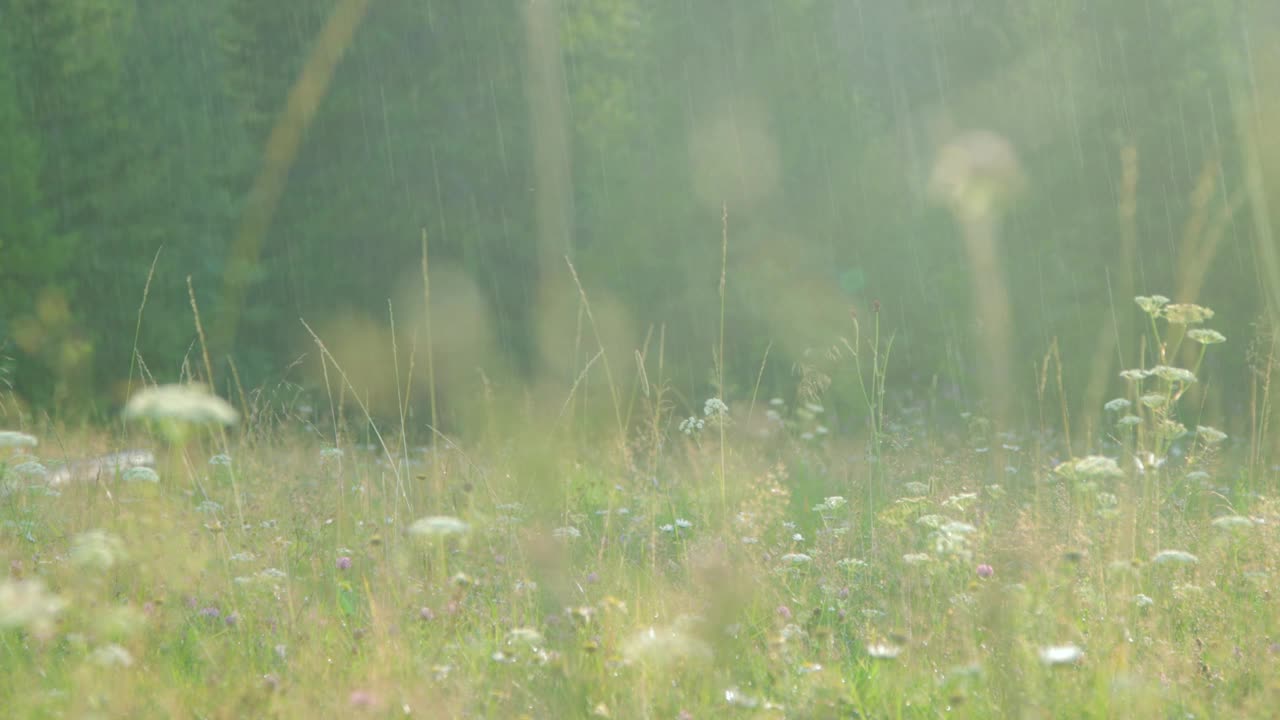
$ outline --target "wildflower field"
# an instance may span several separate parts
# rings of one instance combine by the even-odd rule
[[[196,386],[149,387],[135,394],[120,423],[105,431],[33,421],[0,435],[0,559],[0,706],[5,717],[971,718],[1270,717],[1280,705],[1280,614],[1275,597],[1280,521],[1275,469],[1259,466],[1250,443],[1196,423],[1191,398],[1204,353],[1226,352],[1205,308],[1141,296],[1132,312],[1150,321],[1148,362],[1123,372],[1127,392],[1097,409],[1097,432],[1072,439],[1062,423],[996,433],[982,417],[935,418],[925,401],[894,404],[888,341],[847,341],[842,372],[857,373],[868,412],[843,426],[817,393],[682,400],[658,372],[619,387],[616,423],[584,424],[569,400],[560,418],[494,411],[488,431],[463,440],[436,433],[415,445],[407,431],[339,420],[328,408],[249,402],[238,410]]]

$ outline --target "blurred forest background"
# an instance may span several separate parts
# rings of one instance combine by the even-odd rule
[[[445,422],[457,427],[484,391],[562,400],[597,351],[592,319],[616,376],[632,383],[639,348],[652,376],[661,338],[666,376],[698,409],[716,379],[723,233],[727,233],[724,347],[725,399],[796,391],[798,365],[818,363],[858,316],[865,337],[876,306],[884,334],[894,333],[890,392],[951,398],[958,410],[970,409],[977,361],[973,275],[956,215],[929,193],[942,147],[974,130],[1004,139],[1016,154],[1019,191],[1011,193],[997,241],[1011,313],[1011,385],[1032,402],[1043,358],[1057,342],[1070,403],[1119,394],[1121,361],[1136,366],[1140,320],[1132,295],[1158,293],[1211,306],[1230,343],[1206,370],[1221,416],[1242,417],[1250,395],[1250,346],[1266,347],[1280,297],[1273,233],[1280,194],[1280,4],[1262,0],[732,0],[0,0],[0,350],[7,380],[32,408],[116,408],[137,359],[159,380],[174,380],[185,360],[202,376],[188,277],[208,336],[215,383],[229,397],[232,362],[246,388],[290,381],[322,388],[318,352],[300,317],[328,344],[361,392],[383,413],[396,406],[392,321],[401,379],[426,376],[423,247],[429,247],[431,353]],[[586,319],[566,257],[571,260],[594,314]],[[155,262],[136,344],[139,310]]]

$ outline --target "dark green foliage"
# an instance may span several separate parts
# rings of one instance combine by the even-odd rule
[[[767,344],[775,342],[764,385],[784,381],[802,352],[849,333],[848,310],[880,300],[899,340],[897,372],[964,385],[970,366],[970,279],[957,227],[924,193],[935,148],[950,129],[986,128],[1007,136],[1018,147],[1033,187],[1007,220],[1002,254],[1018,325],[1017,348],[1039,357],[1054,336],[1068,349],[1094,342],[1108,299],[1106,270],[1117,262],[1116,181],[1121,147],[1135,146],[1141,162],[1137,222],[1140,283],[1164,288],[1176,273],[1176,238],[1191,209],[1187,198],[1208,159],[1221,158],[1224,194],[1237,184],[1224,54],[1234,42],[1225,3],[1130,3],[862,4],[825,1],[713,3],[563,0],[557,4],[570,145],[572,229],[565,243],[587,288],[607,289],[637,330],[661,323],[683,378],[702,380],[718,321],[722,203],[728,210],[727,368],[730,385],[751,388]],[[433,267],[459,269],[477,283],[506,365],[542,373],[534,302],[545,282],[538,269],[525,29],[518,2],[383,0],[372,3],[306,130],[272,221],[251,258],[246,307],[221,307],[228,260],[274,125],[333,11],[336,0],[59,0],[0,0],[0,148],[6,164],[0,201],[0,334],[33,312],[40,293],[59,292],[73,318],[60,337],[83,350],[78,376],[104,393],[129,370],[138,308],[150,261],[161,251],[137,348],[154,374],[174,376],[195,340],[185,278],[191,276],[207,327],[229,312],[241,317],[231,355],[252,387],[311,348],[297,321],[347,311],[385,319],[387,300],[416,301],[422,230],[429,234]],[[21,391],[46,402],[67,371],[46,348],[19,357]],[[1212,274],[1205,301],[1243,322],[1253,301],[1246,285],[1223,282]],[[1081,385],[1089,363],[1068,358],[1068,385]]]

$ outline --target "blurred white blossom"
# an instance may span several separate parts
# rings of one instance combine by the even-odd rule
[[[35,636],[44,639],[52,635],[55,621],[58,615],[66,607],[66,602],[58,596],[48,592],[42,579],[36,578],[24,580],[8,580],[0,581],[0,628],[11,627],[25,628]]]
[[[440,538],[465,535],[469,532],[470,526],[465,522],[457,518],[449,516],[429,516],[417,520],[409,526],[409,533],[416,536],[428,538]]]
[[[206,387],[200,384],[171,384],[146,388],[133,395],[126,405],[124,412],[125,418],[142,418],[154,420],[173,420],[199,424],[210,423],[233,425],[238,421],[238,413],[229,403],[210,393]]]
[[[1073,644],[1057,645],[1044,647],[1039,650],[1040,660],[1047,665],[1058,665],[1075,663],[1082,659],[1084,654],[1083,650]]]
[[[78,566],[82,568],[106,571],[127,557],[123,540],[99,528],[79,534],[73,541],[71,551],[71,560]]]

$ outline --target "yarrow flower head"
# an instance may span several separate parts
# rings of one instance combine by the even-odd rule
[[[879,660],[894,660],[898,658],[902,651],[902,647],[885,643],[875,643],[867,646],[866,651],[869,657]]]
[[[103,667],[130,667],[135,662],[128,650],[118,644],[113,643],[96,648],[89,657],[92,662]]]
[[[49,638],[53,633],[55,620],[67,603],[56,595],[47,592],[44,582],[38,578],[24,580],[6,580],[0,583],[0,628],[13,627],[25,628],[38,638]]]
[[[20,476],[32,478],[43,478],[49,474],[48,468],[38,461],[32,460],[27,460],[14,465],[11,469],[14,473]]]
[[[819,512],[834,510],[844,506],[847,502],[846,498],[839,496],[832,496],[824,499],[822,503],[813,506],[812,510]]]
[[[1226,337],[1216,330],[1205,328],[1193,328],[1187,332],[1187,338],[1202,345],[1207,345],[1223,343],[1226,341]]]
[[[119,538],[102,530],[91,530],[77,536],[73,542],[71,552],[71,558],[76,565],[83,568],[91,568],[105,571],[127,557],[123,541]]]
[[[449,516],[429,516],[417,520],[409,527],[408,532],[413,535],[425,538],[442,538],[467,535],[471,527],[465,522],[457,518]]]
[[[1168,400],[1164,394],[1158,393],[1148,393],[1143,395],[1139,398],[1140,402],[1147,407],[1153,409],[1157,409],[1166,405]]]
[[[695,416],[691,416],[681,421],[679,427],[679,431],[687,435],[691,435],[705,428],[705,421]]]
[[[507,638],[508,644],[522,643],[534,647],[542,645],[543,641],[543,637],[541,633],[534,628],[526,627],[516,627],[509,631]]]
[[[37,438],[29,434],[16,431],[0,431],[0,448],[9,447],[22,448],[31,447],[35,447],[39,444]]]
[[[1233,530],[1247,528],[1252,528],[1255,524],[1251,518],[1237,515],[1228,515],[1219,517],[1213,520],[1211,524],[1217,528],[1227,530]]]
[[[1185,325],[1199,324],[1214,317],[1214,310],[1201,306],[1187,303],[1167,304],[1162,310],[1161,314],[1170,324]]]
[[[1079,459],[1066,461],[1057,466],[1054,470],[1060,474],[1085,480],[1098,480],[1106,478],[1118,478],[1124,475],[1117,462],[1113,459],[1105,456],[1092,455]]]
[[[1118,413],[1127,410],[1132,407],[1132,403],[1127,398],[1116,398],[1109,401],[1104,405],[1104,409],[1109,412]]]
[[[1164,365],[1158,365],[1150,369],[1150,374],[1168,382],[1172,383],[1193,384],[1197,382],[1196,375],[1189,370],[1176,367]]]
[[[563,526],[554,529],[552,532],[553,537],[560,540],[572,540],[581,537],[582,533],[577,527],[571,526]]]
[[[1196,433],[1200,440],[1208,445],[1216,445],[1225,441],[1228,437],[1226,433],[1209,426],[1197,426]]]
[[[134,482],[159,483],[159,475],[154,469],[144,466],[138,466],[127,469],[121,475],[122,480],[129,482]]]
[[[1158,315],[1163,307],[1170,303],[1170,299],[1160,295],[1154,295],[1150,296],[1139,296],[1135,297],[1135,301],[1140,308],[1146,313],[1154,317]]]
[[[171,384],[147,388],[133,395],[126,405],[124,412],[125,418],[142,418],[160,421],[168,420],[200,424],[211,424],[234,425],[238,420],[238,413],[229,403],[213,394],[202,384]]]
[[[723,418],[728,415],[729,407],[719,398],[708,398],[704,404],[704,416],[708,417]]]
[[[1198,563],[1198,558],[1194,555],[1188,552],[1179,550],[1163,550],[1158,553],[1152,558],[1152,562],[1158,564],[1175,564],[1192,565]]]

